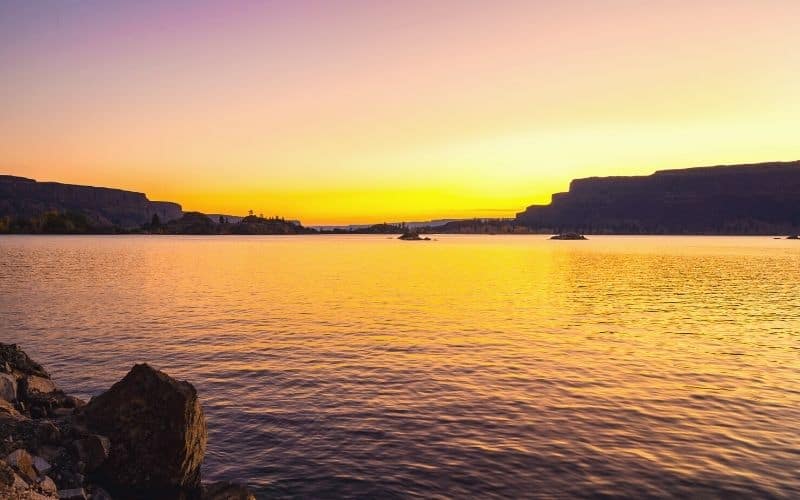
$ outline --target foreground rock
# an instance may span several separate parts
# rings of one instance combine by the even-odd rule
[[[146,364],[137,364],[123,379],[112,386],[108,391],[93,399],[79,414],[86,419],[88,427],[108,437],[113,445],[108,456],[97,469],[97,476],[114,490],[153,491],[162,494],[184,490],[191,491],[200,489],[200,469],[206,448],[207,434],[204,416],[194,388],[190,383],[178,381]],[[93,446],[97,449],[103,449],[99,442]],[[102,455],[102,450],[95,453]]]
[[[60,391],[45,370],[16,346],[0,343],[0,494],[1,500],[72,498],[100,500],[119,499],[248,500],[255,498],[246,487],[233,483],[216,483],[201,487],[200,468],[206,448],[206,425],[196,391],[190,383],[178,381],[145,364],[136,365],[119,383],[87,404]]]
[[[564,233],[555,235],[550,238],[552,240],[587,240],[587,238],[580,234],[572,232]]]

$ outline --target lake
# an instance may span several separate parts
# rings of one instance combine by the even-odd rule
[[[196,385],[208,420],[209,442],[203,479],[236,479],[248,482],[264,497],[490,498],[495,497],[614,496],[799,497],[800,486],[800,242],[760,237],[590,237],[590,241],[548,241],[545,236],[435,236],[431,242],[403,242],[389,237],[344,235],[259,237],[119,236],[0,236],[0,341],[19,343],[68,392],[87,398],[104,391],[138,362],[145,362]]]

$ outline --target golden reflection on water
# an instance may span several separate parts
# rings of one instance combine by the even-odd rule
[[[586,242],[549,241],[539,236],[440,236],[432,242],[403,242],[383,236],[289,237],[6,237],[0,238],[0,340],[18,342],[44,362],[69,390],[97,393],[122,375],[134,361],[147,361],[197,384],[204,399],[212,434],[206,476],[237,477],[262,486],[264,494],[311,495],[330,490],[341,494],[518,496],[533,490],[546,494],[678,495],[719,494],[800,495],[797,471],[800,416],[800,293],[800,243],[766,238],[684,237],[593,237]]]

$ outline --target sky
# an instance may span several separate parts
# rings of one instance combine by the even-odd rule
[[[0,0],[0,172],[43,180],[122,188],[146,193],[150,199],[180,202],[186,210],[231,214],[265,213],[319,225],[513,215],[531,204],[548,202],[552,193],[567,190],[572,178],[592,176],[647,174],[660,169],[722,164],[800,159],[800,0],[682,0],[374,1],[212,1]]]

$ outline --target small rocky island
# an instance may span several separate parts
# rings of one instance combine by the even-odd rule
[[[585,236],[581,234],[573,232],[568,232],[566,233],[562,233],[555,235],[551,236],[550,240],[588,240]]]
[[[398,239],[408,241],[430,241],[430,237],[421,237],[419,233],[415,231],[407,231],[402,234]]]
[[[16,345],[0,343],[0,498],[9,500],[90,499],[106,500],[113,499],[249,500],[256,498],[246,487],[233,483],[201,484],[200,470],[206,448],[207,433],[205,418],[194,387],[190,383],[177,380],[145,364],[136,364],[127,375],[108,390],[87,403],[58,389],[48,373]]]

